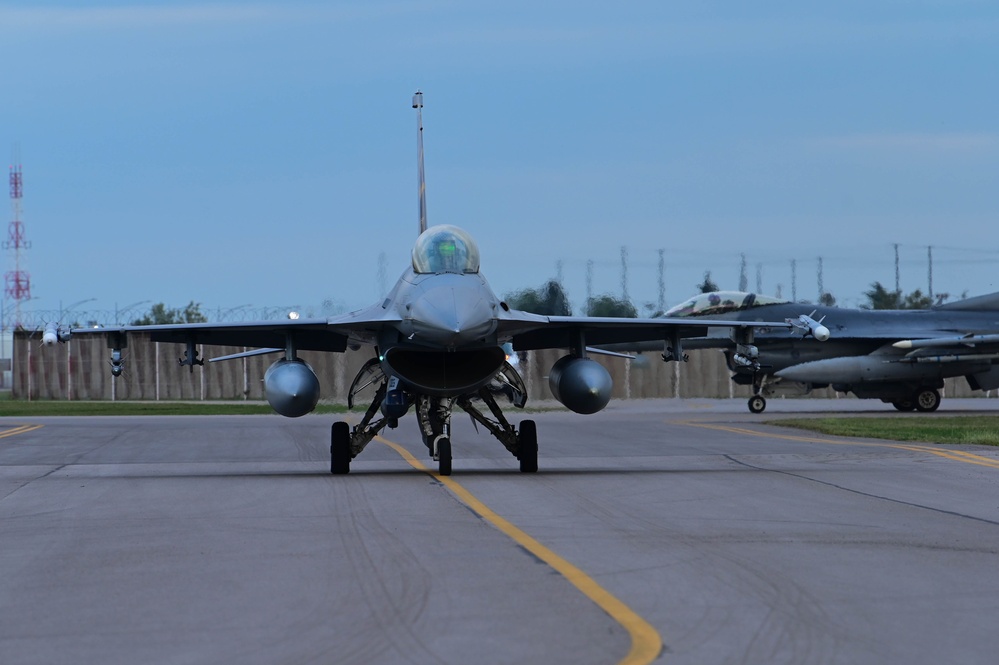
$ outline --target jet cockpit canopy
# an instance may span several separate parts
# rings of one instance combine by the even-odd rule
[[[418,237],[412,253],[412,262],[414,271],[421,274],[454,273],[477,273],[479,269],[479,252],[476,244],[469,234],[460,228],[449,225],[437,225],[427,229]]]
[[[716,291],[699,294],[668,310],[664,316],[671,317],[706,316],[744,310],[763,305],[780,304],[785,304],[790,301],[759,294],[735,291]]]

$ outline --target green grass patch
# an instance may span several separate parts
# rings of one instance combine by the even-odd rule
[[[243,415],[276,414],[266,402],[160,401],[75,401],[53,400],[24,401],[0,397],[0,417],[63,416],[130,416],[153,415]],[[341,414],[349,412],[345,404],[319,403],[313,414]],[[523,408],[523,413],[536,413],[560,409],[552,407]],[[363,414],[368,407],[368,403],[355,404],[353,413]]]
[[[999,445],[999,416],[926,416],[906,415],[894,417],[866,417],[799,419],[790,419],[767,421],[768,424],[807,430],[835,436],[884,439],[900,441],[912,441],[951,444]]]
[[[250,415],[275,413],[268,404],[257,402],[223,402],[201,401],[194,402],[180,401],[57,401],[53,400],[27,401],[5,399],[0,401],[0,416],[26,417],[37,416],[104,416],[171,415]],[[314,412],[320,414],[346,413],[346,405],[328,404],[319,404]]]

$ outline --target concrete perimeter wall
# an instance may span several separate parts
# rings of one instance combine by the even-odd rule
[[[196,366],[193,371],[177,362],[184,353],[183,345],[150,342],[146,335],[130,334],[123,377],[112,378],[109,364],[110,352],[102,336],[79,338],[50,347],[41,346],[38,333],[17,332],[14,342],[12,397],[20,400],[264,400],[262,375],[280,355],[259,356]],[[687,363],[663,363],[657,353],[645,353],[640,361],[604,356],[591,356],[608,369],[614,379],[614,399],[679,397],[684,398],[749,398],[750,388],[732,383],[720,350],[693,350]],[[299,355],[312,366],[321,382],[323,402],[345,403],[348,387],[359,369],[372,355],[370,348],[355,352],[337,353],[303,352]],[[526,383],[530,401],[553,399],[548,387],[547,375],[554,362],[566,353],[562,349],[519,354],[518,370]],[[953,397],[986,396],[981,392],[971,390],[963,378],[946,380],[945,396]],[[213,346],[198,349],[202,358],[242,352],[246,348]],[[810,397],[830,398],[838,396],[831,388],[812,392]],[[361,400],[370,400],[370,392],[361,396]]]

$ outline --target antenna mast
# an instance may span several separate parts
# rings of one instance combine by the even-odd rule
[[[664,257],[665,249],[659,249],[658,252],[659,257],[658,270],[658,312],[662,313],[665,312],[665,283],[664,274],[665,262]]]
[[[418,178],[419,214],[419,229],[421,233],[427,229],[426,192],[424,170],[424,160],[422,115],[423,101],[423,93],[418,91],[414,94],[412,104],[413,108],[417,109],[417,125],[418,133],[417,138]]]
[[[621,253],[621,278],[622,300],[626,302],[630,301],[628,289],[628,250],[626,246],[621,246],[620,255]]]
[[[10,195],[12,203],[12,220],[9,225],[8,240],[4,241],[3,248],[12,251],[14,256],[14,270],[5,272],[5,283],[4,300],[11,299],[15,301],[15,312],[14,327],[19,327],[21,323],[21,303],[31,299],[30,286],[30,276],[28,272],[22,269],[22,252],[30,247],[30,243],[24,237],[24,225],[21,219],[21,201],[24,194],[19,152],[15,149],[10,170]],[[6,329],[6,321],[0,321],[0,329]]]

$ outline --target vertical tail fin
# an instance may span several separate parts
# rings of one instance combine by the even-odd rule
[[[413,108],[417,109],[417,126],[418,130],[417,141],[418,175],[419,219],[419,230],[421,234],[427,228],[426,191],[424,169],[424,156],[422,132],[422,118],[423,96],[422,92],[418,91],[413,95]]]

